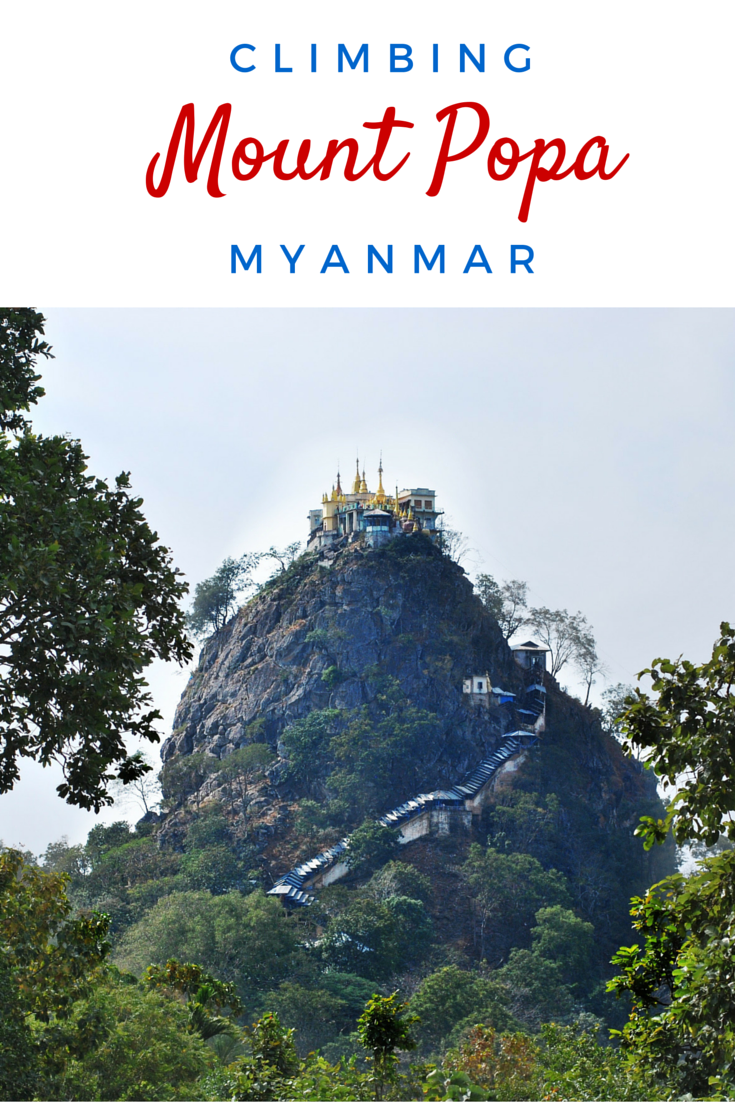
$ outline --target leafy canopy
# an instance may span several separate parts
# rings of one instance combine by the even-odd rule
[[[707,845],[715,845],[721,833],[735,841],[735,785],[733,781],[733,764],[735,760],[735,629],[723,622],[709,661],[698,666],[682,658],[675,660],[657,658],[639,677],[650,676],[654,700],[638,689],[627,701],[629,706],[623,717],[624,734],[631,744],[642,751],[666,784],[677,788],[665,821],[657,822],[646,818],[642,830],[647,846],[663,838],[670,827],[678,844],[699,838]]]
[[[706,858],[693,876],[671,876],[632,901],[633,925],[641,940],[618,951],[613,961],[621,971],[609,984],[610,990],[630,996],[633,1007],[620,1039],[634,1065],[653,1072],[679,1092],[711,1096],[732,1093],[735,1083],[735,978],[732,947],[735,943],[735,851],[730,849]],[[648,761],[677,790],[664,820],[644,819],[639,830],[648,846],[665,839],[670,829],[679,843],[700,840],[712,846],[723,836],[735,840],[733,766],[735,747],[735,634],[729,624],[723,623],[710,660],[698,666],[686,660],[656,659],[648,671],[656,699],[636,690],[621,721],[629,743],[643,751]]]
[[[357,1033],[361,1044],[371,1053],[375,1075],[375,1098],[381,1100],[386,1079],[395,1078],[396,1050],[408,1051],[417,1048],[410,1027],[418,1022],[418,1016],[408,1012],[408,1004],[399,1001],[398,992],[394,991],[390,996],[373,995],[368,1001],[364,1010],[357,1023]]]
[[[19,760],[29,756],[45,764],[60,761],[65,779],[56,790],[70,803],[97,810],[113,801],[106,788],[115,776],[129,783],[150,769],[139,754],[129,754],[124,739],[129,734],[157,743],[156,720],[160,719],[141,674],[155,658],[185,662],[191,655],[179,602],[187,587],[141,512],[142,501],[131,494],[128,474],[119,475],[113,487],[89,474],[82,445],[63,436],[37,437],[21,414],[42,395],[34,365],[38,355],[50,356],[48,345],[35,336],[43,333],[43,315],[26,310],[0,312],[0,685],[0,793],[11,790],[19,776]]]
[[[64,874],[46,872],[28,861],[18,850],[0,850],[0,994],[2,998],[0,1017],[0,1098],[31,1098],[59,1057],[66,1045],[59,1040],[59,1024],[69,1017],[78,1001],[87,994],[110,948],[106,938],[109,922],[108,916],[92,913],[75,919],[64,889],[67,878]]]
[[[212,576],[196,585],[192,606],[187,616],[187,625],[194,636],[203,637],[219,632],[225,625],[237,608],[237,598],[239,594],[255,585],[251,575],[260,560],[258,555],[247,554],[238,559],[226,558]]]

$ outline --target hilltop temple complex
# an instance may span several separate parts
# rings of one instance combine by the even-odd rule
[[[379,482],[377,491],[373,492],[368,489],[364,468],[361,475],[358,461],[351,492],[344,493],[339,472],[331,493],[322,495],[322,508],[309,511],[309,531],[307,550],[321,550],[331,547],[339,540],[345,538],[349,541],[362,537],[370,546],[379,546],[394,537],[417,531],[424,531],[433,538],[438,537],[437,519],[442,513],[436,507],[436,491],[421,487],[401,490],[396,486],[395,495],[386,494],[383,485],[382,457],[378,468]]]

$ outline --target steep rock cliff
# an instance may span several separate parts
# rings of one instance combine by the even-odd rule
[[[177,710],[174,732],[162,749],[163,760],[201,750],[220,758],[252,740],[252,724],[259,720],[258,738],[277,745],[285,726],[317,709],[373,707],[383,674],[396,679],[407,701],[440,717],[444,738],[436,745],[436,761],[426,758],[426,784],[431,775],[451,779],[481,756],[508,721],[468,708],[462,689],[463,676],[488,671],[494,683],[510,688],[520,681],[500,631],[475,596],[463,571],[422,536],[405,538],[376,551],[354,545],[333,556],[304,556],[281,577],[277,577],[207,644]]]
[[[379,814],[417,792],[454,784],[496,746],[502,734],[520,725],[513,705],[479,704],[462,691],[464,677],[487,673],[493,685],[520,694],[525,682],[497,625],[475,594],[463,570],[420,534],[372,550],[355,544],[332,555],[305,555],[262,589],[219,634],[207,642],[177,710],[174,731],[161,752],[167,766],[202,751],[214,769],[193,793],[169,814],[161,829],[162,844],[179,845],[185,823],[204,800],[221,800],[237,834],[256,844],[266,865],[266,883],[321,842],[329,842],[369,814]],[[651,877],[652,865],[632,836],[640,815],[656,809],[655,779],[624,755],[617,743],[602,731],[595,714],[564,693],[547,675],[548,729],[510,784],[518,791],[559,797],[558,845],[552,847],[554,864],[579,881],[581,894],[594,895],[599,878],[614,879],[624,898]],[[224,768],[231,753],[253,742],[269,744],[277,756],[235,799]],[[322,810],[321,831],[293,830],[303,799],[315,801]],[[308,731],[300,769],[294,766],[293,732],[318,716],[325,724]],[[390,739],[395,733],[397,750],[390,752]]]

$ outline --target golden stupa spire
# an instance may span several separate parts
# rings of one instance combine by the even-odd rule
[[[353,484],[352,493],[359,493],[361,484],[359,468],[359,457],[356,460],[356,475]]]
[[[382,451],[381,453],[378,471],[379,475],[379,484],[375,499],[378,503],[383,504],[386,499],[385,491],[384,490],[382,480],[383,469],[382,464]]]
[[[367,486],[365,475],[365,470],[363,469],[361,482],[360,489],[359,493],[369,493]]]
[[[336,492],[338,497],[340,497],[344,494],[341,485],[339,468],[337,472],[337,477]]]

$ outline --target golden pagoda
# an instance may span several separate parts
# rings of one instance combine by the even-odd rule
[[[339,469],[330,494],[322,494],[322,509],[312,509],[309,513],[310,530],[306,550],[324,550],[361,540],[374,548],[395,537],[421,531],[434,538],[438,533],[437,520],[442,511],[436,509],[435,490],[421,487],[396,491],[395,496],[386,494],[383,483],[384,471],[381,452],[378,470],[378,488],[374,494],[369,491],[364,465],[361,474],[359,456],[356,460],[356,469],[351,492],[345,493],[342,487]]]

